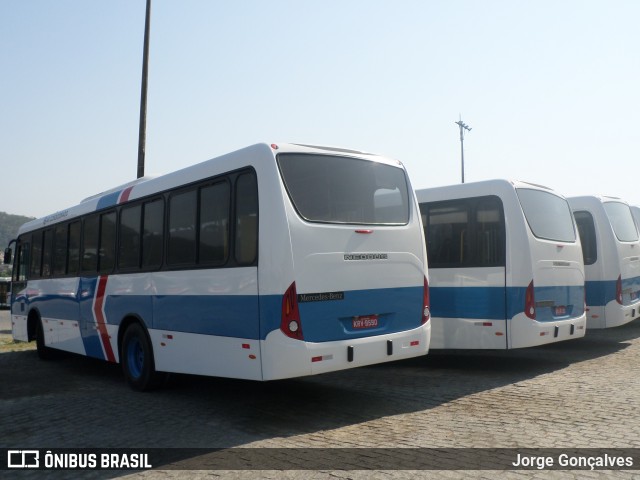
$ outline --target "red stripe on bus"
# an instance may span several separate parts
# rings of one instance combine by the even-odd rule
[[[120,197],[118,203],[118,204],[123,203],[128,201],[130,194],[133,188],[133,186],[131,186],[126,188],[125,188],[120,195]]]
[[[104,303],[104,297],[108,276],[99,276],[98,283],[96,289],[96,295],[94,305],[94,313],[99,334],[100,339],[103,345],[107,359],[110,362],[115,363],[115,357],[111,346],[104,316],[102,311]]]

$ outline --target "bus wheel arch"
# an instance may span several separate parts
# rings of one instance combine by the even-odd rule
[[[40,313],[37,309],[31,309],[28,315],[27,324],[28,337],[29,341],[36,340],[36,349],[38,357],[42,360],[52,360],[60,357],[60,352],[57,350],[46,346],[44,335],[44,328]]]
[[[135,317],[128,317],[122,322],[118,336],[118,343],[120,355],[120,361],[126,381],[132,389],[139,391],[147,391],[155,389],[161,386],[166,378],[166,373],[155,371],[155,363],[152,343],[150,337],[146,328],[141,320]]]
[[[27,321],[27,327],[28,341],[37,340],[38,324],[42,325],[41,324],[41,319],[39,311],[36,309],[31,309],[28,314]]]

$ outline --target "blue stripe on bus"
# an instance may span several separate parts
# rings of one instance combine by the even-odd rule
[[[585,284],[587,305],[594,306],[604,306],[609,302],[615,300],[616,296],[616,280],[609,281],[587,281]]]
[[[249,339],[265,339],[269,333],[280,328],[282,295],[156,295],[106,295],[104,308],[107,324],[118,325],[127,315],[133,315],[144,320],[147,327],[162,330]],[[346,291],[343,300],[300,303],[299,308],[305,341],[314,342],[336,341],[397,332],[417,328],[421,325],[423,286],[353,291]],[[82,278],[80,289],[84,292],[79,302],[75,297],[62,297],[57,295],[41,296],[31,302],[33,306],[39,309],[43,317],[65,319],[79,322],[82,338],[88,356],[105,359],[92,311],[97,278]],[[378,328],[353,329],[353,317],[378,315]]]
[[[527,287],[438,287],[430,286],[431,309],[432,316],[440,318],[460,318],[498,320],[510,319],[523,312]],[[566,310],[566,315],[555,317],[551,306],[536,306],[536,321],[552,321],[577,317],[583,315],[584,286],[556,286],[554,287],[534,287],[535,302],[552,302],[556,306],[564,306]]]
[[[338,341],[392,333],[418,328],[421,325],[424,287],[420,286],[366,290],[344,291],[344,300],[335,300],[311,302],[303,302],[298,304],[304,340],[310,342]],[[280,328],[282,296],[260,296],[261,320],[261,338],[265,338],[268,333]],[[378,328],[353,328],[353,317],[378,315]]]
[[[588,306],[605,306],[610,302],[616,300],[616,286],[617,280],[602,280],[600,281],[588,281],[585,283],[586,293],[586,301]],[[640,277],[633,277],[622,280],[622,290],[627,292],[631,291],[633,295],[629,293],[623,293],[623,305],[631,305],[637,303],[640,298]]]
[[[104,196],[99,199],[97,205],[96,210],[98,210],[116,205],[118,201],[121,191],[119,190]]]
[[[506,319],[505,287],[436,287],[430,286],[430,293],[431,313],[433,317],[452,318],[497,319]]]
[[[258,295],[245,296],[241,295],[215,295],[179,296],[153,296],[154,307],[153,328],[158,329],[218,336],[251,339],[258,339],[259,335],[258,314],[259,316]],[[111,297],[106,306],[110,308]]]

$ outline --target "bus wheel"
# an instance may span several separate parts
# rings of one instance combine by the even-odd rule
[[[125,378],[132,389],[139,391],[146,391],[151,390],[160,386],[166,377],[164,373],[155,371],[153,352],[151,344],[143,327],[139,323],[134,323],[129,326],[124,334],[121,351],[121,361]]]
[[[36,341],[37,353],[38,357],[42,360],[50,360],[54,359],[59,358],[59,351],[55,349],[46,346],[45,342],[43,325],[42,324],[42,320],[38,318],[36,325]]]

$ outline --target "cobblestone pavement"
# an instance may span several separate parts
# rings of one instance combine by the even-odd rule
[[[338,456],[348,448],[465,448],[640,448],[640,321],[613,329],[588,332],[585,338],[537,348],[502,352],[476,352],[434,353],[421,358],[305,378],[264,383],[192,376],[172,376],[164,389],[150,393],[136,393],[125,385],[119,366],[75,356],[48,362],[40,361],[33,350],[0,353],[0,447],[5,448],[159,448],[177,447],[186,448],[335,448]],[[355,470],[211,471],[152,470],[143,472],[95,471],[84,476],[91,478],[381,478],[623,478],[640,478],[640,471],[457,471]],[[0,337],[9,333],[5,328],[7,312],[3,311],[5,323],[0,323]],[[39,472],[27,472],[20,476],[34,476]]]

